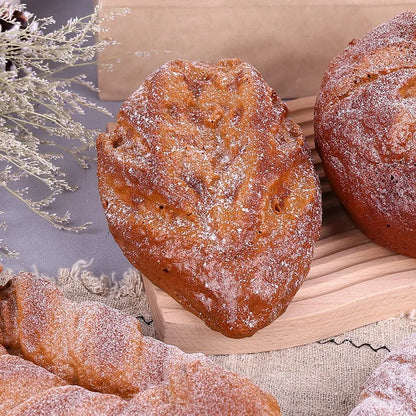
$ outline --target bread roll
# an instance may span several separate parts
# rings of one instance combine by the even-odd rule
[[[128,259],[148,278],[216,331],[235,338],[250,336],[283,313],[309,271],[315,242],[319,236],[321,221],[321,195],[310,152],[299,127],[287,117],[288,109],[252,66],[237,59],[225,59],[214,65],[202,62],[172,61],[156,70],[122,106],[117,118],[117,127],[113,133],[103,134],[97,139],[99,190],[111,233]]]
[[[414,334],[400,344],[390,353],[386,357],[382,363],[371,375],[364,385],[360,397],[360,402],[349,416],[411,416],[416,414],[416,334]]]
[[[315,107],[315,141],[329,182],[359,229],[375,242],[405,255],[416,257],[416,63],[416,15],[411,12],[405,12],[371,31],[361,39],[352,41],[344,51],[331,62],[324,76]]]
[[[103,304],[94,302],[75,303],[65,299],[51,281],[24,273],[12,279],[6,286],[0,288],[0,415],[56,416],[76,416],[201,415],[280,415],[279,406],[271,395],[262,391],[251,382],[216,365],[201,354],[186,354],[175,347],[164,344],[154,339],[142,336],[137,320]]]

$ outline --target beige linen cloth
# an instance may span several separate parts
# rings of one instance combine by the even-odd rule
[[[401,340],[416,330],[416,318],[411,314],[407,316],[394,318],[357,329],[320,342],[283,350],[264,353],[212,356],[211,359],[227,369],[249,378],[263,389],[273,394],[281,406],[283,416],[347,416],[356,404],[360,388],[368,376],[379,364],[391,348]],[[90,263],[81,260],[70,269],[60,269],[54,279],[66,297],[77,301],[92,300],[101,302],[136,317],[140,321],[143,333],[150,336],[154,336],[151,314],[142,286],[139,273],[132,269],[128,270],[120,281],[115,281],[114,276],[95,276],[88,269]],[[4,283],[13,275],[9,270],[0,275],[0,284]]]

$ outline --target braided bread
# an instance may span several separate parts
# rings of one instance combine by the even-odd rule
[[[416,15],[411,12],[405,12],[371,31],[361,39],[352,41],[346,49],[331,62],[324,76],[315,107],[315,141],[329,182],[359,229],[375,242],[405,255],[416,257],[416,111]]]
[[[412,416],[416,414],[416,377],[415,373],[416,363],[416,334],[414,334],[400,344],[390,353],[386,357],[383,362],[371,375],[363,387],[360,397],[360,402],[350,415],[351,416]]]
[[[226,371],[210,361],[202,354],[187,355],[178,349],[142,335],[137,320],[99,303],[90,302],[76,303],[65,299],[52,282],[23,273],[13,279],[0,290],[0,414],[7,416],[53,416],[71,416],[206,415],[280,415],[278,404],[272,396],[262,391],[248,380]]]
[[[164,290],[187,309],[205,321],[209,327],[231,337],[237,338],[251,335],[274,320],[284,311],[308,273],[315,243],[319,236],[321,220],[321,194],[310,153],[299,127],[287,117],[288,109],[252,66],[237,59],[220,61],[215,65],[201,62],[173,61],[156,70],[122,106],[117,118],[117,127],[113,133],[100,135],[97,143],[99,190],[111,233],[130,262],[155,284]]]

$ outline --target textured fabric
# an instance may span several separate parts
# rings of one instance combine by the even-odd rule
[[[380,363],[393,346],[416,330],[416,321],[412,315],[391,319],[366,326],[320,342],[283,350],[263,353],[213,356],[213,360],[227,369],[249,378],[263,389],[273,394],[278,400],[281,406],[283,416],[347,416],[356,403],[361,386],[369,375]],[[70,269],[59,269],[55,280],[62,291],[68,298],[79,301],[88,300],[100,301],[138,318],[145,335],[154,336],[154,330],[149,307],[144,294],[138,272],[131,269],[126,272],[120,282],[116,282],[111,276],[94,276],[88,269],[89,263],[80,261]],[[5,283],[13,274],[5,271],[0,277],[0,284]]]
[[[283,416],[341,416],[348,415],[356,403],[362,385],[369,375],[381,362],[390,349],[399,341],[406,337],[415,330],[415,321],[406,317],[390,319],[350,331],[331,339],[289,349],[264,353],[213,357],[218,363],[230,370],[250,378],[263,389],[272,393],[277,398],[282,409]]]

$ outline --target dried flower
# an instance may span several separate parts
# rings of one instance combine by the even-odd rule
[[[24,6],[10,6],[6,4],[0,6],[0,23],[2,30],[0,34],[0,190],[7,191],[27,205],[32,211],[45,219],[58,228],[77,232],[86,228],[90,223],[74,226],[70,224],[70,212],[61,215],[47,211],[58,195],[65,191],[75,190],[65,179],[65,174],[55,162],[66,152],[72,154],[83,169],[88,167],[86,152],[93,144],[98,132],[87,128],[80,122],[73,119],[74,115],[81,114],[88,108],[110,115],[106,109],[91,102],[81,95],[71,90],[71,85],[78,84],[95,91],[94,86],[81,74],[68,78],[60,76],[65,69],[84,65],[93,62],[97,52],[115,43],[109,39],[96,43],[91,41],[96,33],[101,30],[103,21],[128,13],[127,9],[117,9],[107,16],[98,18],[98,8],[89,16],[71,19],[61,28],[47,32],[48,26],[55,22],[52,17],[37,18],[27,12]],[[37,201],[30,198],[27,187],[18,189],[17,182],[23,178],[27,178],[29,185],[35,181],[43,182],[49,194]],[[7,248],[0,238],[0,260],[2,255],[15,256],[17,253]],[[69,147],[58,145],[56,138],[61,138],[59,143],[71,141],[76,143]],[[37,134],[43,130],[51,140],[40,139]],[[0,230],[6,227],[5,222],[0,222]]]

